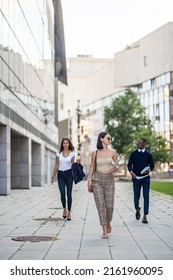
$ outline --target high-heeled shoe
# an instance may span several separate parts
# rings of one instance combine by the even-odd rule
[[[71,219],[71,214],[69,212],[67,215],[67,220],[70,221]]]
[[[67,218],[67,214],[65,210],[63,212],[63,218],[66,219]]]

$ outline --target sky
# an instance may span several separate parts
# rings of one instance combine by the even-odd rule
[[[89,54],[96,58],[113,58],[114,53],[121,51],[127,46],[139,40],[168,22],[173,21],[173,0],[61,0],[62,7],[64,28],[66,52],[66,57],[75,57],[78,55]]]

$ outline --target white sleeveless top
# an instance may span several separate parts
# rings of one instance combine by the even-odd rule
[[[71,169],[71,160],[75,155],[76,154],[72,151],[70,151],[69,155],[66,157],[63,156],[62,151],[61,153],[57,152],[56,155],[59,159],[59,169],[57,170],[64,171]]]

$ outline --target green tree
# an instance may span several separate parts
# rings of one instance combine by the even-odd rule
[[[112,146],[117,150],[118,154],[124,154],[126,159],[130,153],[136,146],[136,142],[138,138],[143,137],[147,139],[147,144],[146,148],[152,152],[153,156],[155,162],[165,162],[169,161],[169,151],[167,147],[167,142],[165,138],[161,136],[156,134],[153,129],[151,122],[147,116],[145,112],[145,108],[141,105],[140,101],[137,96],[137,94],[130,89],[126,89],[125,94],[114,99],[110,107],[105,107],[104,114],[104,123],[106,127],[106,131],[113,137]]]
[[[169,143],[166,138],[161,135],[159,135],[152,129],[153,130],[143,131],[139,132],[136,136],[136,139],[142,137],[146,138],[147,142],[146,145],[146,149],[150,151],[152,153],[154,162],[157,163],[157,166],[160,167],[160,164],[163,163],[168,163],[171,161],[170,150],[169,148],[168,150]]]
[[[171,160],[170,153],[170,149],[166,148],[168,147],[168,141],[164,137],[160,135],[155,135],[154,132],[151,138],[152,144],[151,142],[150,148],[151,146],[150,150],[153,155],[153,158],[155,162],[161,163],[165,163],[170,161]]]
[[[108,132],[113,136],[113,140],[112,144],[119,154],[128,154],[128,153],[134,145],[134,141],[137,134],[141,132],[141,130],[145,131],[146,130],[151,129],[151,124],[145,113],[145,110],[137,96],[131,89],[126,89],[125,94],[114,99],[110,107],[105,107],[104,114],[104,123]]]

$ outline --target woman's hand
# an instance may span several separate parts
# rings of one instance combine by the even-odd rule
[[[111,170],[112,173],[117,171],[120,167],[119,165],[115,165],[117,166],[113,166],[112,165]]]
[[[51,183],[53,186],[54,181],[54,177],[52,177],[51,179]]]
[[[93,192],[91,179],[89,182],[88,180],[88,192]]]

